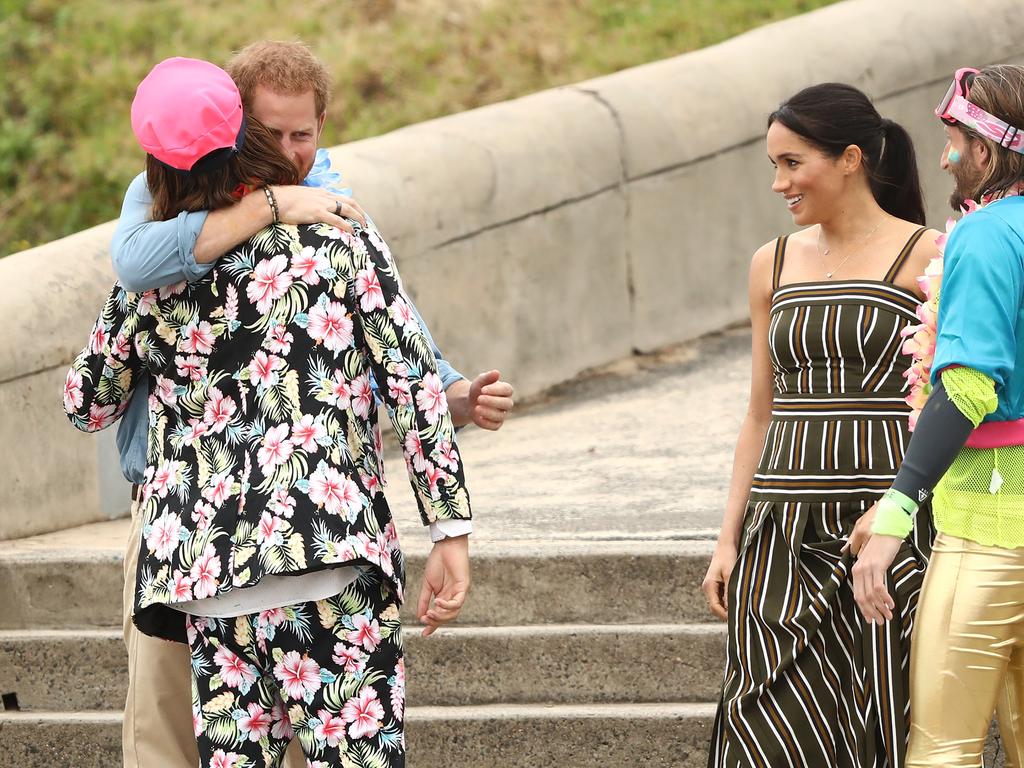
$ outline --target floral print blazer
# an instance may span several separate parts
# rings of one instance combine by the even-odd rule
[[[143,516],[134,621],[143,632],[184,641],[184,615],[167,604],[206,598],[258,583],[264,575],[303,573],[347,563],[367,563],[381,570],[402,595],[404,568],[390,511],[383,496],[382,450],[371,371],[400,439],[423,522],[471,518],[470,504],[446,399],[431,349],[414,317],[386,243],[374,229],[359,229],[351,236],[329,225],[271,226],[232,251],[203,279],[136,294],[114,285],[85,347],[67,374],[63,403],[73,425],[86,432],[106,428],[122,414],[141,370],[151,372],[149,452],[139,511]]]

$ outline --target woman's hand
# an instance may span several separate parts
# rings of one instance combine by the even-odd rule
[[[716,617],[722,620],[727,620],[727,594],[728,584],[738,556],[737,545],[726,543],[720,541],[716,549],[701,587],[710,610]]]
[[[868,624],[882,623],[893,618],[892,610],[896,606],[886,587],[886,577],[892,563],[903,544],[903,539],[893,536],[875,534],[870,535],[866,543],[861,547],[852,571],[852,575],[855,600]]]

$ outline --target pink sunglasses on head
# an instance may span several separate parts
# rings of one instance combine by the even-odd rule
[[[979,69],[969,68],[957,69],[952,82],[943,99],[935,110],[935,114],[946,124],[952,126],[959,124],[971,129],[1009,150],[1024,154],[1024,132],[989,113],[968,100],[970,86]]]

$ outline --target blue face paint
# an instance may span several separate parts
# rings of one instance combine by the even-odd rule
[[[953,164],[960,164],[961,156],[958,150],[954,148],[950,148],[947,154],[947,159],[948,163]]]

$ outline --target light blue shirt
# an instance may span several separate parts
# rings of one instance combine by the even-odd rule
[[[977,370],[995,381],[999,407],[983,421],[1012,421],[1024,418],[1024,197],[1012,196],[994,202],[966,216],[954,227],[945,249],[939,307],[936,350],[932,370],[933,383],[944,368],[957,365]]]
[[[202,278],[215,266],[215,262],[200,265],[195,261],[194,247],[209,212],[182,213],[173,219],[157,222],[149,219],[152,200],[144,173],[140,173],[129,185],[111,246],[112,260],[119,282],[129,291],[149,290],[187,280],[191,282]],[[139,380],[128,407],[121,419],[116,437],[122,471],[128,481],[138,484],[143,483],[148,445],[148,410],[149,380],[144,374]],[[319,149],[311,173],[303,183],[309,186],[325,186],[350,195],[350,190],[337,190],[341,175],[331,171],[327,150]],[[443,385],[447,389],[452,383],[465,378],[445,360],[416,308],[410,303],[410,307],[431,345]]]

